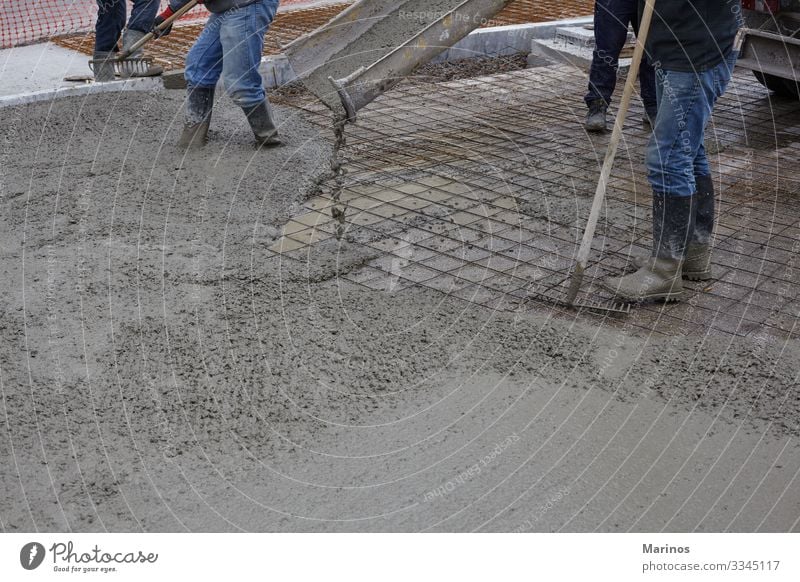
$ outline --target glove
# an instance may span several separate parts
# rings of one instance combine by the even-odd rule
[[[154,24],[152,31],[154,38],[160,38],[169,35],[172,29],[172,25],[171,24],[166,28],[162,30],[157,29],[159,26],[174,14],[174,12],[169,5],[167,8],[159,14],[157,16],[155,19]]]

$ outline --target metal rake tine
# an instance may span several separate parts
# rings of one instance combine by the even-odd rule
[[[131,76],[137,74],[144,74],[152,66],[153,60],[151,57],[141,57],[137,58],[128,58],[115,61],[115,67],[118,73],[123,76]]]

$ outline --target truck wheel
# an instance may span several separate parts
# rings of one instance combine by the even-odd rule
[[[752,71],[757,80],[769,90],[780,96],[795,99],[800,99],[800,91],[797,82],[793,80],[759,72],[760,71]]]

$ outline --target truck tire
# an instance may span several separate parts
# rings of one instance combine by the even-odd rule
[[[800,99],[800,92],[796,80],[787,79],[773,75],[768,74],[757,71],[752,71],[757,80],[769,90],[780,96],[795,99]]]

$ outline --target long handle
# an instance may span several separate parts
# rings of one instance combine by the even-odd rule
[[[189,2],[178,10],[157,27],[156,26],[155,31],[161,32],[169,27],[175,21],[197,5],[200,0],[190,0]],[[147,43],[154,38],[154,31],[151,31],[127,50],[122,52],[117,56],[117,60],[124,60],[144,46]]]
[[[608,182],[613,167],[627,114],[637,78],[654,11],[655,0],[646,0],[645,6],[636,41],[636,45],[610,141],[601,172],[590,213],[577,257],[576,264],[567,293],[566,300],[569,305],[573,304],[580,288],[590,252],[592,243],[607,189]]]

